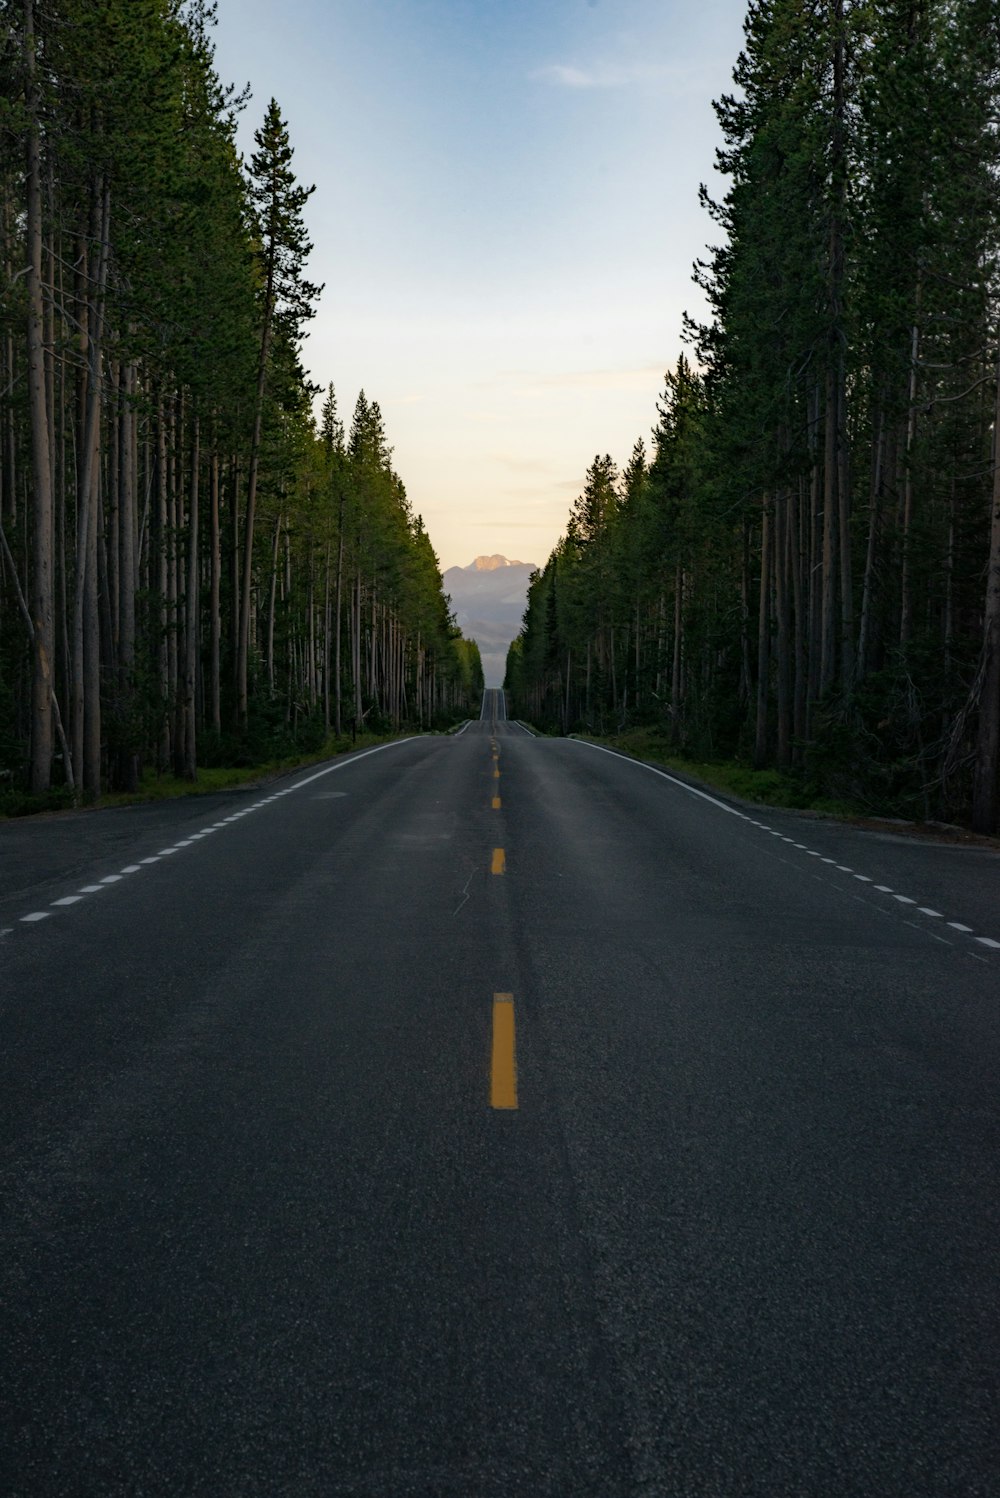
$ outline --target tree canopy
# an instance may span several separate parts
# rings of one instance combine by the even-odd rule
[[[983,832],[1000,827],[1000,485],[996,460],[1000,210],[996,121],[1000,78],[1000,10],[986,0],[751,0],[732,93],[719,99],[721,195],[701,194],[722,239],[694,269],[710,305],[706,324],[685,323],[693,354],[667,375],[649,458],[638,444],[622,479],[609,458],[595,458],[561,541],[531,587],[524,629],[507,662],[515,710],[551,728],[611,732],[646,723],[688,756],[736,756],[796,773],[824,793],[919,816],[968,815]]]
[[[169,0],[0,0],[0,424],[0,794],[13,806],[24,792],[95,798],[105,787],[133,789],[145,767],[195,776],[199,762],[255,762],[286,751],[318,749],[332,731],[448,723],[469,709],[483,683],[476,650],[457,636],[429,539],[394,470],[378,404],[362,396],[347,441],[331,385],[317,429],[300,343],[322,288],[310,282],[304,208],[313,189],[297,181],[287,124],[275,99],[267,104],[249,164],[236,148],[236,118],[249,101],[223,85],[214,68],[210,4]]]

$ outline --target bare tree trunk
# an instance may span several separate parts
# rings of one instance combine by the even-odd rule
[[[264,304],[264,314],[259,353],[247,493],[247,504],[244,522],[242,588],[240,604],[236,670],[237,684],[237,709],[239,725],[245,729],[248,721],[248,665],[254,524],[263,410],[274,301],[274,249],[272,244],[268,254]]]
[[[83,589],[83,626],[82,637],[83,659],[84,735],[82,766],[82,789],[87,796],[97,800],[101,792],[101,746],[102,734],[100,678],[101,657],[100,648],[100,608],[98,584],[98,544],[100,493],[98,477],[100,460],[100,435],[99,422],[95,422],[93,437],[92,464],[93,481],[91,495],[83,510],[87,518],[86,560]]]
[[[331,606],[331,584],[330,543],[328,539],[326,548],[324,574],[324,588],[321,677],[322,681],[322,693],[324,708],[324,731],[329,736],[331,724],[330,670],[332,621]]]
[[[335,606],[335,654],[334,677],[335,707],[335,731],[338,736],[342,733],[342,610],[343,588],[344,538],[344,497],[341,493],[339,509],[338,528],[339,532]]]
[[[163,771],[169,764],[171,740],[170,731],[169,670],[167,638],[168,632],[168,564],[167,446],[165,405],[161,393],[157,405],[157,434],[156,479],[157,490],[156,525],[158,538],[157,559],[158,631],[157,648],[157,662],[160,699],[161,725],[158,759],[158,770]]]
[[[753,676],[751,664],[749,619],[750,613],[750,519],[744,516],[742,531],[741,588],[740,605],[740,682],[739,691],[740,702],[748,711],[753,689]]]
[[[210,686],[210,714],[213,731],[217,734],[221,734],[221,679],[220,668],[221,624],[220,601],[221,575],[221,539],[219,505],[220,497],[220,467],[217,447],[213,444],[210,471]]]
[[[52,665],[54,649],[53,504],[49,413],[45,377],[44,318],[42,264],[41,150],[38,117],[40,105],[35,53],[34,0],[24,0],[24,52],[27,116],[26,182],[27,194],[26,230],[28,266],[27,368],[31,432],[33,499],[31,606],[33,629],[30,787],[33,794],[43,793],[50,787],[53,746],[52,699]]]
[[[272,560],[269,590],[268,625],[266,652],[266,665],[270,695],[274,696],[275,684],[274,649],[275,627],[275,617],[277,598],[278,559],[282,524],[282,518],[279,512],[276,523],[272,551]]]
[[[846,425],[847,407],[844,354],[841,347],[838,358],[836,407],[837,423],[837,482],[839,531],[838,546],[840,569],[841,678],[844,691],[850,691],[853,684],[854,658],[854,619],[852,553],[850,528],[851,508],[850,464]]]
[[[841,638],[841,661],[847,663],[846,687],[853,664],[850,657],[851,593],[845,593],[844,580],[850,578],[848,514],[849,497],[845,491],[846,467],[844,452],[845,376],[843,318],[844,258],[843,238],[847,179],[846,130],[844,0],[829,0],[829,14],[833,35],[833,99],[830,159],[831,195],[828,277],[828,297],[830,322],[826,387],[824,479],[822,634],[820,695],[830,692],[837,678],[836,601],[838,562],[841,588],[841,636],[847,627],[848,639]]]
[[[97,181],[93,190],[93,237],[99,243],[97,282],[87,309],[88,327],[85,342],[87,357],[86,379],[81,383],[82,425],[80,448],[80,477],[77,501],[76,576],[74,606],[72,708],[73,756],[78,789],[88,796],[100,795],[100,696],[99,625],[97,591],[97,533],[98,529],[100,409],[102,384],[104,303],[108,269],[108,244],[110,229],[110,188]]]
[[[683,691],[682,682],[683,635],[684,613],[684,572],[679,562],[675,569],[673,646],[671,676],[671,707],[676,732],[680,731]]]
[[[983,676],[979,700],[978,728],[973,783],[972,824],[975,831],[986,834],[995,833],[1000,825],[1000,361],[998,361],[996,404],[993,432],[993,476],[989,557],[984,617],[982,654]]]
[[[12,584],[29,637],[33,638],[34,625],[29,608],[19,581],[14,558],[10,550],[2,520],[2,507],[0,507],[0,549],[10,573]],[[54,725],[64,758],[66,784],[70,790],[74,790],[74,777],[70,749],[66,739],[59,707],[57,694],[53,690],[52,703]]]
[[[316,689],[317,667],[315,602],[314,565],[313,548],[310,543],[307,561],[308,574],[307,593],[307,671],[308,681],[307,686],[310,711],[315,709],[317,696]]]
[[[760,766],[766,763],[768,744],[768,715],[770,652],[770,598],[772,563],[772,535],[773,523],[769,497],[765,494],[762,510],[762,530],[758,617],[758,651],[754,764]]]
[[[878,540],[881,521],[881,502],[884,470],[886,422],[883,402],[880,398],[875,423],[872,457],[871,494],[856,663],[856,680],[862,682],[868,672],[871,625],[876,577],[876,564]]]
[[[916,408],[919,343],[919,328],[915,321],[911,331],[910,366],[903,483],[902,558],[900,589],[901,610],[900,615],[900,645],[905,648],[910,640],[912,628],[912,529],[914,502],[913,468],[916,431]],[[916,306],[920,308],[922,281],[918,276]]]
[[[137,438],[134,399],[136,387],[136,367],[130,362],[122,371],[122,405],[119,434],[119,622],[118,667],[120,701],[127,704],[134,690],[135,641],[135,598],[137,586]],[[118,768],[119,780],[124,790],[133,791],[138,788],[138,757],[130,725],[127,730]]]
[[[819,696],[824,696],[833,686],[836,672],[835,631],[836,559],[837,528],[835,522],[838,512],[837,392],[834,372],[829,370],[826,377],[825,432],[823,487],[820,659]]]
[[[790,566],[789,508],[787,494],[779,491],[775,496],[774,537],[774,600],[777,629],[777,739],[776,756],[778,767],[787,768],[791,761],[792,717],[791,646],[790,638],[791,630],[788,577]]]
[[[822,627],[821,614],[822,588],[817,585],[817,573],[822,568],[822,479],[818,440],[820,413],[820,389],[815,383],[809,397],[810,414],[809,437],[812,459],[809,483],[809,501],[808,516],[803,525],[806,538],[807,565],[806,570],[807,593],[806,600],[808,636],[808,682],[806,698],[807,731],[808,735],[812,707],[819,695]]]
[[[181,625],[180,603],[182,575],[180,537],[183,524],[183,495],[181,490],[182,434],[179,430],[178,413],[179,396],[175,394],[170,406],[167,463],[168,483],[167,487],[168,545],[167,587],[168,621],[167,646],[169,716],[171,727],[171,762],[174,774],[180,775],[183,770],[183,706],[180,681],[179,636]]]
[[[196,414],[193,420],[188,532],[187,577],[185,593],[186,615],[184,664],[184,692],[183,777],[192,781],[197,778],[196,701],[198,655],[199,504],[200,450],[200,419]]]
[[[361,653],[361,571],[359,566],[355,577],[353,623],[353,642],[354,719],[356,729],[360,727],[362,716]]]
[[[807,717],[806,708],[808,683],[807,676],[807,643],[806,634],[807,612],[805,604],[803,577],[803,534],[804,484],[801,477],[796,486],[789,490],[788,497],[789,512],[788,519],[793,617],[793,735],[799,746],[805,741]],[[793,758],[801,758],[801,750],[793,745]]]
[[[233,707],[238,703],[238,691],[237,687],[241,604],[240,582],[241,574],[241,560],[239,498],[241,487],[240,465],[238,456],[233,455],[230,466],[230,492],[231,496],[229,550],[230,594],[229,627],[229,645]]]

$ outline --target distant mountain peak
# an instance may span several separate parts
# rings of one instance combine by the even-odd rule
[[[498,554],[478,556],[470,565],[449,567],[443,574],[444,588],[450,599],[454,616],[465,638],[476,640],[479,645],[487,687],[500,686],[503,681],[509,643],[520,631],[526,606],[529,580],[537,564],[512,560]]]
[[[491,571],[507,567],[519,567],[526,564],[516,560],[511,560],[499,554],[483,555],[476,558],[467,571]]]

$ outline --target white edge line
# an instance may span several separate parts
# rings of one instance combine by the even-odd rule
[[[669,774],[653,766],[601,746],[593,744],[587,740],[574,738],[569,741],[610,755],[666,779],[692,795],[706,801],[754,826],[753,819],[702,791],[688,785]],[[986,946],[1000,949],[1000,943],[990,938],[976,937],[977,941]],[[952,928],[969,933],[972,929],[955,922],[947,922]],[[855,878],[867,883],[873,882],[866,876],[855,874]],[[893,893],[887,886],[874,886],[882,892]],[[906,903],[916,903],[903,897],[895,897]],[[937,912],[926,911],[927,914],[937,915]]]
[[[361,759],[388,749],[400,747],[404,744],[416,741],[422,735],[413,735],[408,738],[377,746],[366,751],[341,759],[283,791],[281,794],[286,794],[300,789],[320,778],[357,762]]]
[[[616,751],[594,744],[587,740],[574,738],[567,741],[621,759],[626,763],[647,771],[665,779],[695,797],[699,798],[748,823],[752,820],[748,816],[714,797],[678,779],[672,775],[640,760],[633,759]]]

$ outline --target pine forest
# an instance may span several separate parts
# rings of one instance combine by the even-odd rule
[[[236,122],[249,100],[222,85],[213,67],[212,8],[202,0],[0,0],[0,778],[0,810],[33,809],[135,790],[151,774],[194,779],[200,766],[253,764],[321,750],[337,736],[449,725],[478,707],[482,678],[477,649],[454,626],[431,542],[397,475],[378,403],[361,393],[347,428],[330,384],[316,422],[313,387],[300,364],[301,339],[323,289],[305,278],[310,248],[302,212],[312,189],[296,181],[287,125],[275,100],[264,109],[249,162],[236,150]]]
[[[524,629],[509,653],[507,680],[515,711],[551,731],[619,735],[643,728],[689,759],[735,759],[797,780],[804,793],[914,818],[967,821],[980,832],[1000,831],[1000,470],[997,459],[1000,196],[1000,9],[995,0],[753,0],[731,94],[718,99],[720,190],[701,190],[716,242],[694,269],[709,310],[704,322],[686,322],[687,354],[667,376],[649,449],[641,439],[622,468],[609,456],[595,456],[561,541],[531,586]]]

